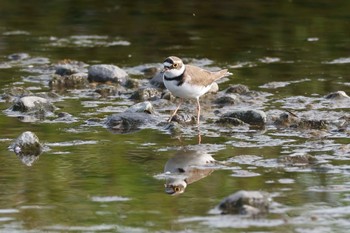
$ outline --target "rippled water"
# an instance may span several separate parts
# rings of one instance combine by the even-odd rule
[[[58,111],[73,115],[72,121],[59,121],[54,115],[38,122],[21,118],[7,110],[12,104],[1,99],[0,129],[1,133],[0,162],[0,232],[253,232],[347,232],[350,226],[350,181],[349,101],[332,101],[324,98],[328,93],[341,90],[350,95],[349,16],[350,2],[345,0],[327,1],[276,1],[269,3],[261,1],[194,1],[180,2],[144,1],[35,1],[0,1],[0,82],[1,94],[11,87],[23,87],[34,93],[47,93],[54,69],[49,68],[63,59],[76,60],[89,64],[114,64],[124,69],[133,78],[144,80],[149,77],[142,72],[143,68],[160,67],[163,60],[170,55],[177,55],[186,61],[209,69],[228,68],[234,75],[218,85],[222,91],[231,84],[241,83],[260,93],[257,97],[243,98],[233,109],[262,109],[268,114],[268,125],[263,129],[243,127],[219,127],[209,121],[202,125],[200,146],[196,128],[191,126],[180,135],[174,135],[164,128],[152,127],[128,134],[114,134],[97,123],[113,113],[123,111],[133,104],[132,100],[119,96],[100,97],[91,89],[54,91],[60,96],[53,101]],[[192,151],[199,151],[201,155],[210,155],[221,164],[209,168],[210,172],[188,186],[182,195],[170,196],[163,191],[168,178],[163,167],[176,156],[191,156]],[[271,194],[274,200],[269,215],[257,219],[241,216],[216,214],[213,209],[222,199],[239,190],[262,190]],[[33,131],[45,146],[45,150],[31,166],[26,166],[7,146],[24,131]],[[332,124],[327,130],[308,130],[276,127],[270,118],[288,110],[305,119],[326,120]],[[311,153],[318,163],[290,166],[278,161],[281,155]],[[211,108],[211,98],[203,98],[204,119],[216,118]],[[154,102],[156,109],[165,120],[172,105],[167,106]],[[183,106],[190,111],[194,110],[194,103]],[[13,54],[22,54],[19,60],[13,58]],[[232,109],[226,107],[218,110],[224,112]]]

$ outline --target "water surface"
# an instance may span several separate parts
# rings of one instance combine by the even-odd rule
[[[62,97],[54,103],[59,112],[66,112],[76,117],[74,122],[54,122],[49,118],[43,121],[27,122],[1,111],[0,118],[1,140],[0,155],[0,232],[252,232],[345,232],[349,229],[350,205],[349,161],[350,155],[349,126],[342,132],[334,128],[320,132],[277,128],[271,125],[264,129],[230,128],[220,130],[206,122],[202,129],[202,144],[198,145],[198,137],[195,128],[179,136],[174,136],[167,131],[150,128],[128,134],[114,134],[102,127],[91,122],[102,120],[112,113],[123,111],[135,102],[118,96],[103,98],[93,96],[86,90],[69,90],[58,94]],[[1,1],[0,6],[0,88],[23,87],[37,94],[50,92],[48,84],[52,77],[53,70],[42,68],[66,59],[81,61],[87,64],[114,64],[128,71],[131,77],[138,79],[150,78],[139,71],[144,67],[160,67],[162,61],[169,55],[176,55],[190,62],[209,69],[228,68],[234,75],[219,85],[221,90],[235,83],[247,85],[251,90],[267,93],[264,98],[238,104],[232,108],[251,108],[262,109],[270,116],[290,110],[303,117],[341,123],[341,117],[349,115],[349,103],[326,102],[323,97],[330,92],[342,90],[350,94],[349,16],[350,2],[345,0],[322,1],[204,1],[171,2],[155,1],[37,1]],[[198,150],[211,154],[216,160],[226,162],[225,167],[219,167],[206,177],[189,185],[183,194],[175,196],[165,195],[163,173],[165,163],[182,149]],[[260,219],[212,214],[211,210],[225,197],[239,190],[261,190],[271,193],[275,202],[270,214]],[[25,166],[8,147],[23,131],[33,131],[47,148],[31,166]],[[294,153],[310,153],[320,162],[313,166],[286,166],[275,161],[279,156]],[[9,55],[23,53],[29,56],[19,60],[10,60]],[[203,104],[204,115],[211,116],[210,104]],[[1,100],[1,110],[6,110],[12,104]],[[195,106],[188,103],[186,108],[193,112]]]

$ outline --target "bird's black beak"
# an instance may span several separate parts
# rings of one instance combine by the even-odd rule
[[[161,73],[163,73],[170,69],[169,67],[164,66],[164,67],[161,71]]]

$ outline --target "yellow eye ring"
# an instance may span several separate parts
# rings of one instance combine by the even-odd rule
[[[179,64],[177,63],[176,63],[172,65],[174,66],[172,67],[177,68]]]

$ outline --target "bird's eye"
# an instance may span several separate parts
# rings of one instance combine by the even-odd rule
[[[178,63],[174,63],[173,66],[175,68],[176,68],[180,65]]]
[[[175,185],[174,190],[175,192],[179,192],[180,190],[180,188],[176,186]]]

